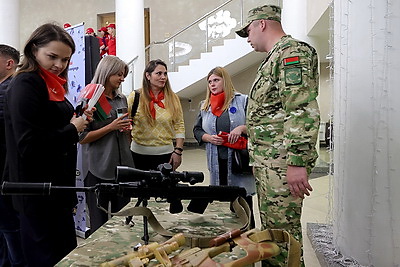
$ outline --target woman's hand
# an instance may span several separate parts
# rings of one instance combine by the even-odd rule
[[[206,139],[204,141],[208,142],[214,145],[222,145],[223,141],[223,138],[217,135],[213,135],[205,134],[202,136]]]
[[[81,117],[76,117],[75,115],[71,118],[70,123],[71,123],[75,126],[78,132],[78,133],[83,132],[83,131],[87,126],[89,122]]]
[[[182,152],[179,154],[181,155],[179,155],[174,152],[173,152],[170,159],[169,163],[172,165],[173,169],[174,172],[181,164],[182,160]]]
[[[241,126],[237,127],[230,132],[228,136],[228,141],[229,143],[233,143],[237,142],[242,133],[242,131],[240,127]]]
[[[96,110],[96,107],[92,107],[91,110],[86,109],[88,108],[88,106],[87,104],[84,110],[84,113],[86,117],[86,119],[90,122],[94,121],[93,120],[93,115]]]
[[[130,131],[131,127],[131,123],[132,119],[128,119],[128,113],[126,113],[124,114],[118,118],[117,118],[107,126],[111,129],[109,130],[111,130]]]

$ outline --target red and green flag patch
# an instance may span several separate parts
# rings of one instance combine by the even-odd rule
[[[284,62],[284,66],[292,65],[300,62],[299,56],[296,56],[292,57],[286,58],[282,61]]]

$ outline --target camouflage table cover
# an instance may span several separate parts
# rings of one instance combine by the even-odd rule
[[[125,255],[129,252],[133,251],[133,247],[139,243],[144,244],[141,239],[143,235],[143,219],[139,216],[133,218],[134,225],[125,225],[125,217],[114,216],[104,225],[86,239],[78,242],[78,247],[71,252],[61,261],[55,266],[98,266],[102,263]],[[190,201],[182,201],[184,207],[184,211],[178,214],[169,214],[169,203],[161,203],[149,200],[148,207],[154,214],[163,227],[175,233],[188,233],[191,235],[216,236],[224,233],[241,226],[239,221],[235,214],[230,211],[228,202],[221,202],[215,201],[208,206],[203,215],[188,212],[185,208]],[[220,255],[216,261],[223,262],[234,260],[244,252],[239,250],[232,253],[226,253]],[[157,242],[161,243],[167,239],[155,233],[149,224],[149,229],[150,242]],[[134,200],[126,206],[133,207],[135,203]],[[183,250],[188,248],[182,247]]]

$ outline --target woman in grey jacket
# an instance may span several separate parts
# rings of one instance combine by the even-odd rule
[[[82,164],[84,167],[82,171],[85,178],[84,183],[87,187],[93,186],[99,183],[113,183],[116,178],[116,166],[123,166],[134,167],[134,164],[129,147],[130,139],[130,126],[131,121],[128,117],[127,108],[127,99],[119,90],[120,85],[124,80],[127,75],[129,70],[127,64],[118,57],[109,55],[101,59],[91,82],[93,84],[101,84],[105,87],[104,94],[111,109],[109,114],[104,120],[98,119],[91,122],[79,138],[82,145]],[[91,234],[105,223],[108,219],[108,214],[98,208],[98,205],[106,209],[110,206],[110,212],[117,212],[130,202],[130,197],[122,197],[111,194],[110,195],[104,194],[98,197],[94,194],[86,194],[89,213]]]
[[[247,101],[247,96],[236,92],[232,83],[230,76],[224,68],[220,67],[216,67],[209,72],[207,79],[208,86],[205,100],[201,104],[201,109],[193,129],[194,135],[199,144],[206,143],[206,148],[208,168],[210,172],[210,185],[222,185],[239,186],[245,188],[249,197],[255,193],[255,182],[254,177],[250,174],[236,174],[232,173],[232,149],[222,145],[224,139],[217,134],[221,131],[229,133],[228,138],[228,142],[235,143],[241,135],[246,134],[245,118]]]

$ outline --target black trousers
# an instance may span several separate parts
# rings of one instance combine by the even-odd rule
[[[228,185],[228,159],[224,159],[218,158],[219,170],[219,179],[220,185]]]
[[[0,266],[12,266],[14,267],[25,266],[25,262],[21,245],[20,228],[20,224],[18,216],[12,205],[11,196],[6,196],[0,195]]]
[[[132,152],[133,161],[134,161],[135,168],[142,170],[158,170],[158,165],[165,163],[168,163],[171,157],[172,153],[165,154],[159,155],[147,155],[139,154]]]
[[[30,216],[20,215],[20,229],[23,252],[26,260],[29,267],[52,267],[77,246],[74,222],[72,213],[72,209],[68,210],[63,209],[57,210],[50,210],[46,213],[39,214],[36,216]]]

